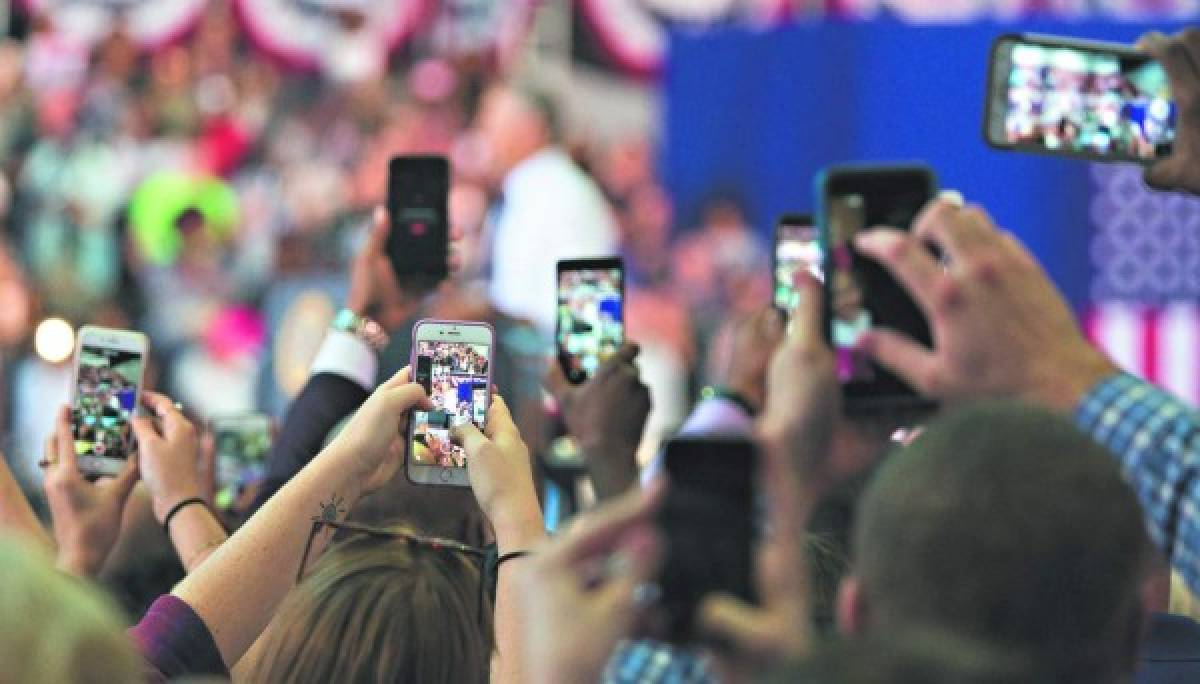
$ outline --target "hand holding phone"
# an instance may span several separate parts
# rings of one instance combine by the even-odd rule
[[[566,378],[571,384],[581,384],[595,375],[602,362],[617,353],[624,343],[624,274],[623,261],[618,257],[598,259],[577,259],[560,261],[557,266],[557,292],[556,335],[559,360]]]
[[[1147,164],[1171,154],[1179,114],[1163,65],[1149,55],[1128,46],[1032,34],[1008,34],[996,39],[992,49],[985,119],[985,139],[996,148],[1072,156],[1104,161],[1134,161]]]
[[[132,430],[130,422],[139,404],[148,347],[147,338],[140,332],[85,326],[79,330],[75,361],[75,380],[73,384],[71,423],[79,469],[86,475],[97,476],[101,475],[114,476],[121,472],[132,450]]]
[[[490,324],[475,322],[421,320],[414,326],[411,368],[417,369],[414,381],[424,387],[433,405],[433,410],[414,410],[409,424],[406,475],[415,484],[469,486],[466,465],[467,453],[451,440],[451,432],[457,426],[470,422],[480,429],[484,428],[491,395],[494,334]]]

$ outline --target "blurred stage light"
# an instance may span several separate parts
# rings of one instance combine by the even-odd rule
[[[39,323],[35,331],[34,344],[36,353],[44,360],[51,363],[60,363],[71,357],[75,347],[74,331],[71,325],[61,318],[50,318]]]

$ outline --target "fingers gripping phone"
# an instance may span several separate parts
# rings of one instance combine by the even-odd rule
[[[624,343],[624,274],[623,261],[618,257],[609,258],[564,260],[557,264],[557,290],[556,335],[559,361],[567,380],[573,384],[581,384],[593,376],[603,361],[619,350]]]
[[[707,595],[720,592],[751,602],[757,601],[754,579],[754,556],[758,542],[758,524],[753,510],[758,457],[756,446],[750,440],[735,438],[688,438],[676,437],[665,446],[664,465],[668,480],[667,493],[657,520],[666,552],[658,580],[661,597],[647,624],[648,635],[677,644],[693,643],[704,640],[695,623],[696,608]]]
[[[76,351],[71,416],[74,445],[79,469],[83,474],[93,476],[115,476],[123,470],[132,450],[133,440],[130,422],[139,404],[148,350],[148,341],[143,333],[84,325],[79,332]]]
[[[449,186],[449,164],[443,156],[397,156],[389,162],[387,204],[391,225],[386,250],[399,283],[407,289],[429,290],[448,276],[448,251],[449,239],[447,201]]]
[[[271,448],[272,440],[270,419],[267,415],[258,413],[214,417],[210,422],[215,444],[216,476],[217,491],[216,500],[219,507],[228,508],[234,503],[240,486],[261,479],[264,474],[266,459]]]
[[[810,216],[799,214],[787,214],[780,217],[776,223],[773,255],[774,305],[789,321],[792,313],[799,305],[799,291],[794,287],[796,275],[805,272],[822,279],[822,261],[817,231]]]
[[[1010,34],[999,37],[992,46],[983,134],[990,145],[1002,149],[1065,155],[1104,161],[1131,161],[1149,163],[1170,154],[1176,131],[1178,111],[1171,95],[1165,70],[1157,60],[1128,46],[1030,34]]]
[[[451,429],[469,422],[483,430],[490,401],[492,381],[492,362],[495,344],[493,327],[485,323],[473,322],[422,320],[414,326],[411,368],[415,369],[415,381],[425,387],[435,407],[430,411],[413,410],[409,423],[406,475],[413,484],[469,486],[465,451],[451,441]]]
[[[928,322],[916,303],[882,265],[859,254],[853,245],[856,234],[879,225],[909,231],[916,216],[936,194],[936,182],[932,169],[918,165],[906,166],[841,166],[828,168],[818,176],[816,196],[819,237],[824,260],[824,316],[826,335],[834,351],[847,410],[853,412],[930,404],[901,379],[875,362],[860,345],[865,334],[878,326],[897,331],[931,347],[932,338]]]

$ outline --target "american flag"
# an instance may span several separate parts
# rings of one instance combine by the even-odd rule
[[[1151,192],[1141,182],[1141,168],[1125,165],[1096,165],[1092,170],[1093,192],[1091,219],[1094,228],[1091,247],[1092,273],[1092,301],[1082,320],[1089,337],[1108,352],[1121,367],[1171,391],[1194,404],[1200,405],[1200,200],[1176,194]]]

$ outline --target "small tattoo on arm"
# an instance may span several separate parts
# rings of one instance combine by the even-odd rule
[[[320,504],[320,516],[323,521],[328,522],[336,522],[339,515],[343,514],[347,511],[342,505],[345,499],[333,493],[329,502]]]

